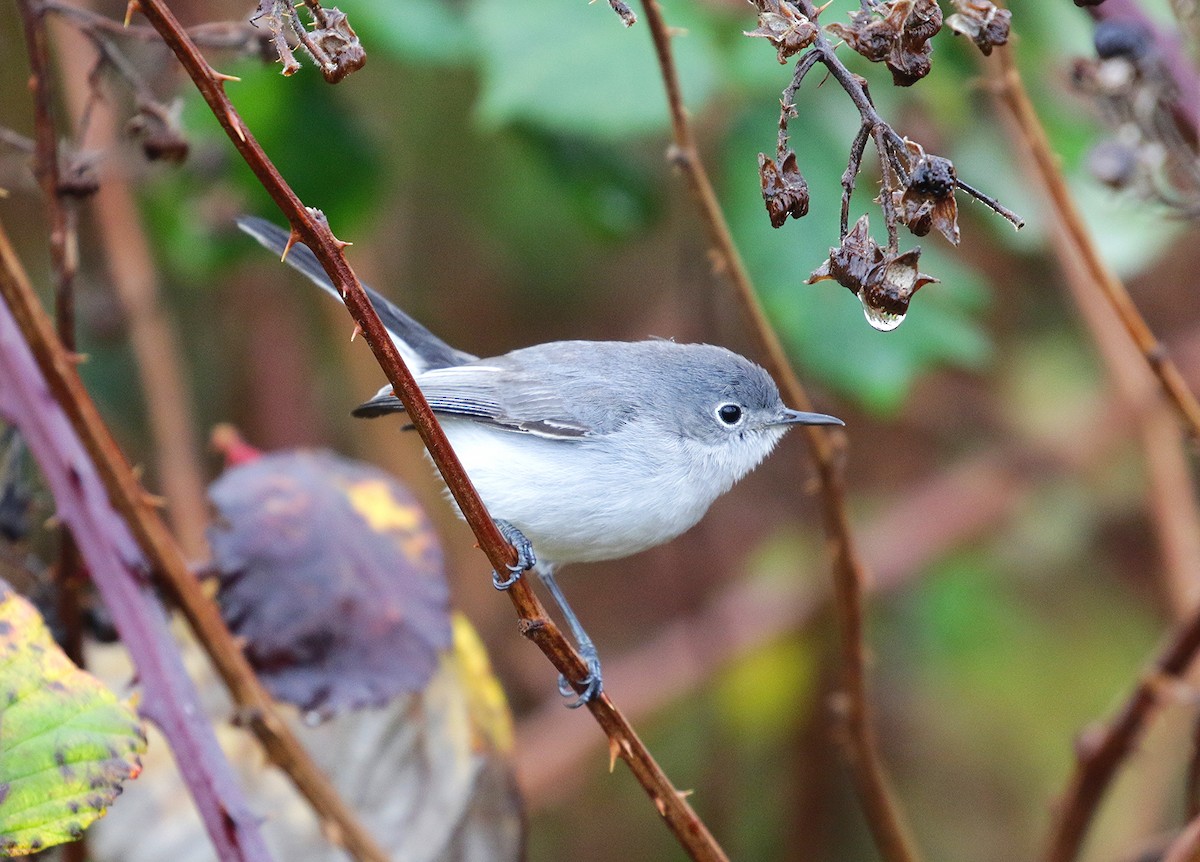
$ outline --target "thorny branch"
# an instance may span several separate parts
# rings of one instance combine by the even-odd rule
[[[237,643],[224,624],[213,602],[204,594],[157,511],[154,499],[147,493],[128,464],[79,378],[73,357],[64,350],[28,284],[19,276],[6,242],[0,241],[0,251],[5,254],[0,290],[32,351],[53,395],[85,447],[107,491],[112,508],[120,513],[152,570],[176,599],[228,688],[244,722],[254,732],[274,761],[284,769],[313,807],[331,837],[358,859],[387,862],[389,856],[377,847],[275,710],[273,701],[261,685]]]
[[[135,0],[135,5],[161,35],[190,76],[232,142],[292,226],[293,235],[312,250],[343,297],[345,305],[388,378],[494,569],[502,570],[516,561],[516,551],[502,539],[424,398],[345,259],[344,244],[333,235],[320,212],[306,208],[284,180],[241,119],[225,93],[224,84],[229,78],[214,71],[162,0]],[[696,813],[667,778],[625,718],[605,694],[586,704],[609,738],[611,756],[623,758],[685,850],[696,860],[723,860],[727,858]],[[583,661],[547,615],[525,580],[520,580],[507,591],[519,614],[521,632],[535,643],[568,680],[580,680],[587,674]]]
[[[75,297],[78,251],[76,201],[69,195],[70,187],[61,182],[57,126],[53,106],[53,91],[44,15],[33,0],[18,0],[17,6],[21,17],[30,66],[35,122],[34,174],[38,181],[48,217],[51,257],[55,278],[55,316],[58,336],[66,350],[74,352],[76,345]],[[64,629],[64,651],[77,666],[83,666],[83,612],[81,600],[84,574],[74,535],[65,527],[59,529],[60,543],[57,563],[51,569],[58,613]],[[64,848],[64,862],[80,862],[86,856],[86,843],[82,840]]]
[[[145,575],[147,567],[127,525],[107,498],[98,469],[102,463],[86,450],[82,434],[63,409],[73,390],[83,399],[73,406],[94,408],[79,385],[63,384],[75,373],[73,360],[58,341],[0,225],[0,393],[0,415],[20,429],[55,497],[57,517],[71,529],[86,557],[93,581],[104,597],[115,624],[135,664],[144,697],[138,711],[159,726],[169,744],[219,857],[234,862],[268,862],[271,858],[259,830],[259,824],[221,750],[169,632],[168,621]]]
[[[912,862],[919,857],[890,787],[878,748],[867,690],[867,656],[863,609],[866,574],[854,537],[845,501],[843,435],[806,425],[807,442],[818,469],[824,526],[830,540],[837,616],[840,623],[843,664],[843,700],[838,709],[846,730],[845,745],[856,787],[881,854],[889,862]],[[781,343],[763,311],[705,169],[688,122],[670,42],[670,35],[657,0],[642,0],[668,97],[674,140],[670,158],[683,171],[700,208],[712,244],[716,270],[727,277],[746,314],[767,367],[781,387],[787,402],[802,410],[812,410],[811,400],[793,370]]]

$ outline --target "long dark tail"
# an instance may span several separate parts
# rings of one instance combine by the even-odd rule
[[[362,284],[381,320],[406,361],[412,365],[414,373],[430,369],[455,366],[474,361],[477,357],[453,348],[372,288]],[[298,241],[288,252],[285,262],[341,302],[341,297],[311,250]],[[242,216],[237,219],[238,227],[278,256],[282,256],[289,238],[289,232],[264,219],[252,216]]]

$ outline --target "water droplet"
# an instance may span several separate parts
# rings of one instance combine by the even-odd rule
[[[875,329],[882,332],[894,330],[904,321],[906,315],[888,312],[871,306],[860,293],[859,296],[867,322]]]

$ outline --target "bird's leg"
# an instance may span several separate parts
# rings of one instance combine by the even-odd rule
[[[567,704],[572,709],[582,706],[596,698],[603,690],[601,667],[596,648],[577,618],[555,580],[552,566],[544,563],[536,568],[540,579],[557,604],[576,642],[577,648],[588,669],[588,674],[575,684],[583,688],[574,702]],[[565,698],[576,695],[575,687],[563,676],[559,677],[559,691]]]
[[[509,522],[502,519],[495,519],[494,523],[505,540],[517,550],[517,564],[508,566],[509,577],[502,580],[496,571],[492,572],[493,585],[498,590],[506,590],[519,580],[523,572],[528,570],[536,564],[536,558],[531,543],[523,533]]]

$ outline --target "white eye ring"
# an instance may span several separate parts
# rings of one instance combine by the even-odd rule
[[[715,413],[719,421],[723,424],[731,427],[740,424],[744,419],[744,412],[741,406],[735,403],[725,403],[718,406]]]

